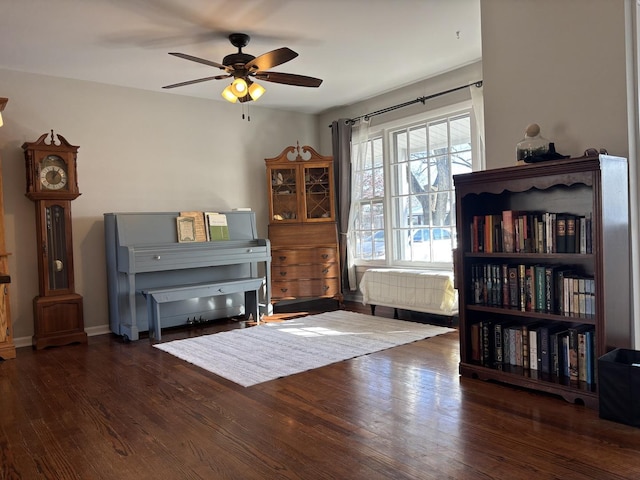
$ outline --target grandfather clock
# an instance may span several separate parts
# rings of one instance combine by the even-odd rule
[[[39,280],[39,295],[33,300],[34,318],[33,346],[37,349],[80,342],[85,344],[87,340],[83,319],[83,300],[81,295],[75,293],[74,278],[71,209],[71,201],[79,196],[76,164],[78,147],[72,145],[61,135],[55,135],[52,129],[49,144],[47,140],[48,134],[43,134],[36,142],[23,144],[26,163],[27,197],[35,202],[36,220],[36,239]]]

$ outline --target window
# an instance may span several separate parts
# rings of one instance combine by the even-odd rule
[[[453,175],[470,172],[474,169],[474,131],[470,104],[421,119],[405,120],[403,124],[389,124],[370,131],[362,141],[354,141],[352,148],[353,161],[352,226],[350,233],[356,264],[408,265],[418,264],[446,266],[452,264],[452,250],[456,244],[455,217],[455,198]]]

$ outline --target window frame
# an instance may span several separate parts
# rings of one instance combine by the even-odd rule
[[[448,270],[452,270],[452,262],[441,262],[406,260],[395,260],[393,253],[394,244],[393,240],[394,226],[401,227],[394,215],[393,203],[395,196],[392,191],[393,174],[391,162],[394,146],[392,137],[394,133],[402,129],[409,130],[421,125],[426,125],[460,115],[469,114],[471,143],[472,171],[484,169],[484,159],[482,158],[479,134],[474,115],[472,102],[469,100],[429,111],[369,127],[368,136],[368,141],[377,137],[382,138],[384,190],[383,196],[385,253],[384,258],[364,259],[356,256],[359,252],[353,247],[355,266],[376,267],[421,267]],[[356,234],[350,230],[349,239],[356,246]],[[455,236],[455,223],[452,227]]]

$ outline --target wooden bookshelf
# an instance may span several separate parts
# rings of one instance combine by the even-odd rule
[[[558,395],[571,402],[583,403],[594,408],[598,406],[597,374],[593,368],[598,357],[615,347],[630,348],[631,337],[628,172],[627,159],[601,154],[597,156],[521,165],[454,176],[456,203],[458,248],[455,253],[455,275],[460,301],[459,318],[460,340],[460,372],[461,376],[501,382]],[[590,216],[590,248],[588,252],[558,253],[555,248],[555,224],[550,222],[548,227],[553,234],[546,238],[550,243],[541,250],[530,248],[506,253],[499,245],[492,251],[479,251],[474,241],[474,217],[497,216],[508,210],[518,212],[567,213],[577,216]],[[490,282],[478,279],[478,271],[489,270],[491,265],[539,265],[570,269],[582,277],[593,279],[592,312],[562,310],[562,299],[555,296],[566,295],[554,287],[552,310],[519,303],[516,307],[508,305],[505,297],[496,296],[479,298],[478,288],[485,289],[505,279],[499,275]],[[555,371],[553,363],[541,371],[541,359],[534,349],[536,365],[511,363],[513,359],[496,357],[496,351],[504,353],[500,346],[496,349],[495,325],[524,327],[525,334],[540,327],[573,328],[583,324],[593,331],[590,382]],[[518,277],[518,295],[526,295],[527,287],[520,288],[525,279]],[[490,325],[483,341],[478,339],[478,329]],[[551,352],[547,352],[542,360],[552,362]],[[502,333],[497,336],[503,342],[508,341]],[[502,232],[503,223],[498,222],[497,231]]]

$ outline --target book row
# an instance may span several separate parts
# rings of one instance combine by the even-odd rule
[[[506,366],[520,367],[524,370],[538,374],[539,379],[546,375],[571,381],[581,381],[591,385],[596,383],[595,327],[591,325],[555,323],[551,324],[514,325],[504,322],[488,320],[471,324],[471,357],[473,361],[489,368],[502,368]]]
[[[471,250],[475,253],[575,253],[588,254],[593,252],[592,237],[592,214],[580,215],[566,213],[536,212],[522,212],[511,210],[505,210],[500,214],[475,215],[470,226],[471,234]]]
[[[502,264],[475,263],[471,265],[472,298],[471,303],[481,305],[530,311],[559,314],[567,316],[591,316],[596,314],[596,302],[595,281],[593,277],[577,273],[571,268],[552,265]]]
[[[178,242],[202,242],[224,240],[229,240],[229,233],[226,215],[216,212],[188,211],[182,211],[176,219]]]

